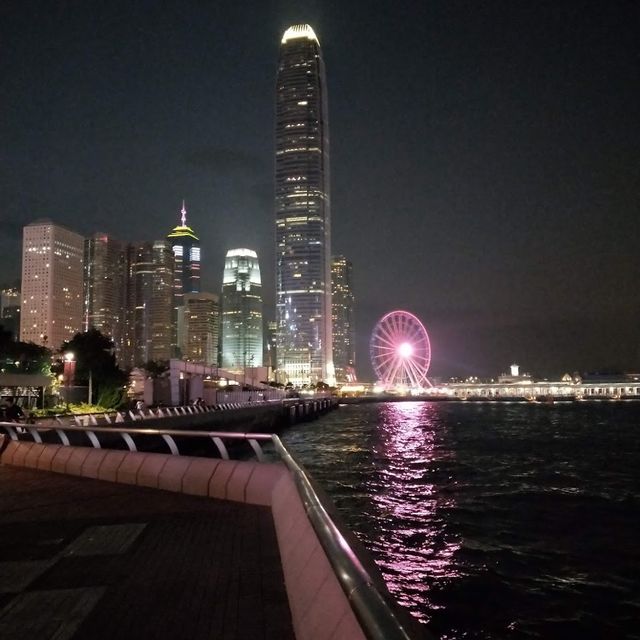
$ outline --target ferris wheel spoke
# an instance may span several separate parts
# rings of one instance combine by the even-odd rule
[[[411,329],[411,335],[413,340],[417,342],[423,342],[424,340],[424,335],[422,332],[420,327],[416,325],[412,325],[410,331]]]
[[[372,362],[374,368],[377,374],[381,377],[386,377],[386,376],[394,361],[394,358],[388,358],[384,360],[376,361]]]
[[[397,344],[398,336],[397,331],[393,325],[388,325],[390,326],[385,326],[381,327],[381,331],[385,337],[387,337],[393,344]]]
[[[421,368],[417,366],[417,364],[412,360],[408,360],[408,365],[413,373],[415,385],[419,386],[424,376],[423,376]]]
[[[385,328],[386,328],[389,335],[393,336],[394,340],[398,338],[398,328],[395,319],[392,315],[385,324]]]
[[[388,357],[377,359],[377,360],[373,362],[374,367],[377,368],[383,368],[381,369],[387,368],[390,363],[394,361],[394,357],[392,356],[386,356]]]
[[[380,334],[379,333],[376,337],[376,341],[377,340],[384,342],[390,346],[390,348],[395,349],[396,345],[390,337],[387,337]]]
[[[396,360],[390,376],[388,378],[389,381],[395,384],[396,382],[398,371],[401,369],[402,365],[402,361],[400,360]]]
[[[372,358],[377,359],[384,359],[395,356],[395,350],[389,349],[386,350],[380,350],[375,353],[372,354]]]

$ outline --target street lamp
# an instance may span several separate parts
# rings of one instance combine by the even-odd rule
[[[73,352],[66,352],[64,355],[64,371],[63,373],[65,382],[65,386],[66,390],[65,397],[67,404],[69,403],[69,388],[72,384],[74,377],[76,363],[75,356]]]

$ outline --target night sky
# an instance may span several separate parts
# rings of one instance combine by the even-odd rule
[[[434,375],[498,374],[513,361],[537,375],[608,369],[640,370],[639,224],[640,161],[640,3],[630,2],[427,0],[420,2],[204,2],[20,2],[8,0],[0,4],[0,150],[0,285],[19,280],[22,225],[44,216],[85,234],[103,230],[129,241],[162,238],[178,221],[182,198],[187,199],[188,220],[202,239],[205,290],[220,290],[225,250],[241,246],[257,249],[262,264],[266,316],[273,317],[274,266],[273,161],[275,78],[280,35],[291,23],[310,22],[320,39],[327,68],[330,117],[333,253],[345,253],[354,263],[359,373],[369,379],[368,339],[376,320],[397,307],[418,314],[431,334]]]

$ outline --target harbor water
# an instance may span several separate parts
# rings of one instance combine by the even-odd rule
[[[622,402],[547,404],[401,402],[343,406],[317,421],[294,425],[281,437],[333,499],[345,520],[374,557],[393,596],[440,638],[640,638],[640,403]]]

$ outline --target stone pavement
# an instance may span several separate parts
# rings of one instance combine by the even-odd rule
[[[0,465],[0,639],[23,640],[180,639],[283,639],[294,637],[272,516],[269,508]]]

